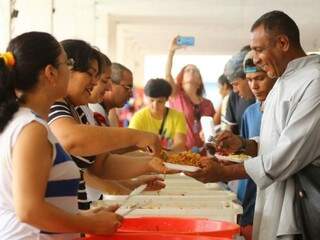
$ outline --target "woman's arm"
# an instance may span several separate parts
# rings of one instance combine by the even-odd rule
[[[174,137],[174,142],[172,150],[176,152],[178,152],[185,151],[186,149],[185,142],[186,144],[186,134],[178,133],[176,133]]]
[[[50,124],[50,127],[55,135],[69,153],[75,155],[86,156],[97,155],[108,151],[134,146],[141,148],[145,148],[150,147],[153,153],[158,154],[160,153],[160,141],[157,135],[137,130],[124,128],[106,127],[88,125],[80,124],[72,118],[68,117],[62,117],[57,119]]]
[[[171,96],[173,96],[176,94],[176,90],[177,88],[176,84],[172,75],[172,71],[173,59],[175,52],[178,49],[182,47],[176,44],[177,37],[179,36],[176,36],[172,41],[171,45],[170,46],[167,61],[165,71],[165,78],[170,84],[172,88],[172,92]]]
[[[44,198],[47,186],[49,174],[52,164],[52,146],[47,139],[47,131],[43,125],[33,122],[24,127],[17,140],[12,152],[13,170],[13,184],[12,184],[14,204],[16,214],[20,221],[31,225],[42,230],[52,232],[73,232],[102,233],[109,234],[114,232],[120,223],[121,217],[107,210],[92,212],[82,216],[75,214],[68,213],[47,202]]]
[[[84,178],[87,185],[102,192],[102,193],[106,193],[114,195],[126,195],[130,193],[131,192],[131,188],[129,188],[125,185],[118,181],[102,179],[94,175],[89,171],[85,171],[84,174]]]
[[[213,117],[213,120],[215,125],[219,125],[221,122],[221,105],[220,105],[215,113]]]
[[[101,178],[117,180],[121,180],[133,178],[141,175],[151,173],[151,172],[158,173],[174,173],[174,171],[168,170],[164,165],[161,159],[155,158],[150,157],[152,156],[142,157],[134,157],[114,154],[110,154],[107,158],[105,158],[98,156],[95,162],[88,170],[93,174]]]

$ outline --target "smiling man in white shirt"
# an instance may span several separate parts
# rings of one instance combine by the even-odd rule
[[[238,164],[225,166],[208,159],[203,161],[203,170],[190,175],[204,182],[223,181],[250,176],[257,185],[257,195],[253,228],[253,240],[268,240],[283,239],[287,240],[300,239],[301,230],[296,221],[294,210],[295,187],[293,175],[311,163],[319,163],[320,149],[320,135],[318,131],[320,124],[320,56],[316,55],[307,56],[300,45],[299,29],[294,21],[285,13],[278,11],[272,11],[261,16],[252,26],[250,46],[254,53],[254,62],[260,67],[272,78],[279,78],[266,99],[263,116],[259,143],[253,140],[245,140],[229,132],[222,133],[216,140],[218,151],[223,145],[223,150],[230,153],[240,150],[254,157],[248,160],[243,164]]]

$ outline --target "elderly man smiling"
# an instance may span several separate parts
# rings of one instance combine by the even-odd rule
[[[253,239],[258,240],[287,239],[302,239],[301,235],[303,231],[299,224],[300,216],[295,214],[295,183],[292,176],[308,166],[314,166],[314,170],[320,161],[320,135],[318,131],[320,124],[320,55],[306,55],[300,44],[299,30],[295,22],[285,13],[278,11],[272,11],[261,16],[253,25],[251,29],[251,40],[250,45],[254,53],[254,63],[260,67],[272,78],[277,78],[275,85],[267,97],[262,118],[260,137],[259,143],[253,140],[245,140],[229,132],[222,133],[217,139],[217,149],[224,147],[224,151],[233,152],[240,150],[254,157],[241,164],[230,165],[226,166],[210,159],[203,159],[203,169],[190,175],[204,182],[213,182],[250,176],[257,185],[257,194],[253,227]],[[319,220],[320,216],[315,214],[314,220]],[[313,181],[320,181],[319,177]]]

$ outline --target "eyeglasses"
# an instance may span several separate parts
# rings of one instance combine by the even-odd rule
[[[58,66],[62,64],[66,64],[70,70],[74,68],[74,66],[75,62],[73,58],[70,58],[65,61],[66,62],[57,63],[57,67]]]
[[[117,83],[112,81],[112,83],[116,84],[117,85],[122,86],[124,89],[128,91],[132,91],[133,87],[133,85],[131,84],[126,85],[124,84]]]

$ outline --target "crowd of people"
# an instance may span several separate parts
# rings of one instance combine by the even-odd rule
[[[206,99],[203,79],[197,66],[188,63],[174,79],[171,72],[175,53],[180,47],[175,37],[171,43],[165,68],[165,76],[149,80],[144,87],[145,106],[134,114],[128,127],[120,127],[116,109],[123,107],[133,94],[133,72],[120,63],[113,62],[103,53],[83,40],[68,39],[59,43],[52,35],[42,32],[30,32],[19,35],[10,41],[6,52],[0,55],[0,239],[71,239],[79,237],[79,233],[113,234],[121,224],[122,217],[114,212],[118,207],[90,209],[91,202],[103,198],[102,193],[127,194],[139,185],[147,184],[147,191],[159,190],[165,186],[159,173],[171,174],[178,171],[166,168],[161,157],[164,150],[169,154],[186,151],[198,152],[202,155],[200,171],[185,174],[202,182],[231,182],[243,207],[243,213],[240,218],[241,233],[247,240],[296,239],[311,239],[319,233],[305,216],[304,208],[298,207],[296,175],[311,167],[311,171],[318,171],[320,135],[316,131],[320,124],[320,57],[316,55],[307,55],[301,46],[298,26],[287,14],[274,10],[263,15],[252,24],[250,43],[232,56],[218,80],[222,102],[216,111],[211,101]],[[207,152],[210,148],[219,153],[225,154],[244,153],[252,157],[243,163],[231,164],[220,161]],[[221,126],[214,139],[205,139],[200,120],[203,116],[212,117],[212,123]],[[320,208],[313,207],[314,214],[320,213]],[[313,219],[320,219],[315,214]]]

